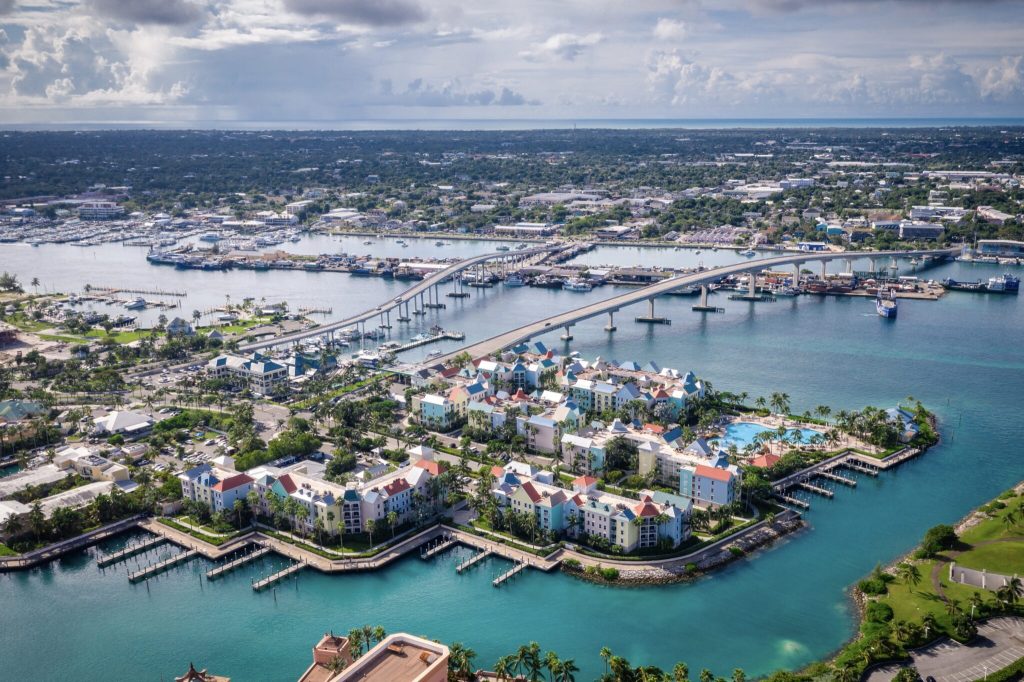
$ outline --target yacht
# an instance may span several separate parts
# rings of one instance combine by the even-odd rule
[[[124,307],[129,310],[138,310],[146,308],[146,300],[140,297],[129,302],[124,304]]]
[[[434,350],[426,354],[426,359],[431,359],[436,358],[441,356],[445,353],[440,350]]]
[[[745,257],[751,257],[756,256],[756,252],[755,251],[751,249],[746,249],[748,250],[741,251],[740,254],[741,255]]]
[[[572,279],[565,282],[562,288],[567,291],[584,292],[588,292],[592,290],[592,285],[587,281],[580,279]]]
[[[506,245],[501,245],[497,247],[496,246],[496,251],[509,251],[511,247],[510,247]]]
[[[518,275],[514,274],[508,276],[505,280],[504,284],[508,287],[521,287],[525,285],[525,280]]]
[[[366,240],[362,242],[364,246],[365,245],[372,245],[373,242],[370,240]]]

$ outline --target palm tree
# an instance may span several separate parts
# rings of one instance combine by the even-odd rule
[[[930,613],[926,613],[922,618],[922,623],[921,623],[925,630],[925,638],[927,639],[931,632],[935,632],[939,630],[938,622],[934,615]]]
[[[30,283],[30,284],[36,292],[38,295],[38,287],[40,286],[40,282],[38,278],[39,277],[33,277]]]
[[[573,659],[565,659],[560,662],[559,672],[557,678],[554,678],[554,682],[575,682],[575,672],[579,672],[579,668],[575,664]]]
[[[357,659],[362,652],[363,634],[362,630],[359,628],[353,628],[349,633],[348,639],[349,641],[350,653],[353,659]]]
[[[386,516],[387,524],[392,531],[392,536],[394,541],[395,535],[397,522],[399,518],[397,512],[392,510],[388,512]]]
[[[898,565],[896,570],[898,575],[908,586],[910,592],[913,592],[913,587],[920,583],[921,579],[921,574],[916,565],[908,562],[903,562]]]
[[[373,628],[373,637],[376,642],[379,642],[386,638],[387,634],[385,630],[382,626],[378,625]]]
[[[465,647],[461,642],[455,642],[449,648],[449,660],[451,669],[457,679],[469,680],[472,676],[471,662],[476,657],[476,653],[472,649]]]
[[[892,631],[894,635],[899,642],[905,642],[909,638],[910,632],[909,623],[904,620],[900,619],[893,622]]]
[[[512,664],[510,656],[501,656],[495,664],[494,671],[499,681],[502,681],[511,679],[511,672]]]
[[[376,522],[372,519],[368,519],[365,524],[365,529],[369,537],[370,545],[371,549],[373,547],[372,536],[376,526]]]
[[[605,673],[607,676],[609,669],[609,661],[612,655],[611,650],[607,647],[602,647],[600,650],[600,657],[604,660],[605,666]]]
[[[673,670],[673,682],[689,682],[689,669],[687,664],[683,662],[675,663]]]
[[[841,666],[837,666],[832,669],[832,674],[833,682],[855,682],[859,677],[852,665],[845,665]]]
[[[746,682],[746,675],[742,668],[734,668],[732,676],[732,682]]]
[[[714,682],[714,675],[710,670],[706,669],[702,669],[700,672],[699,677],[700,682]]]
[[[952,617],[954,617],[962,613],[962,609],[959,603],[956,599],[949,598],[946,602],[945,609],[946,613]]]
[[[998,589],[996,593],[997,598],[1005,604],[1009,606],[1015,605],[1020,597],[1024,596],[1024,585],[1019,577],[1014,576],[1008,580],[1006,584]]]

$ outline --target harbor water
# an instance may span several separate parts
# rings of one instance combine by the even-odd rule
[[[625,589],[590,585],[563,575],[527,571],[501,590],[489,584],[504,563],[493,558],[459,576],[456,557],[445,555],[425,563],[415,555],[377,573],[329,577],[306,569],[296,581],[256,594],[249,581],[272,573],[279,560],[263,560],[212,583],[201,576],[210,564],[199,559],[144,583],[129,585],[125,566],[99,570],[94,554],[118,548],[125,537],[29,572],[0,575],[0,656],[10,679],[169,679],[185,670],[189,661],[238,680],[295,679],[310,662],[310,648],[323,632],[370,624],[470,645],[484,668],[530,639],[578,662],[581,680],[595,678],[604,668],[598,653],[602,645],[633,661],[670,667],[678,660],[726,676],[736,666],[752,675],[801,666],[828,654],[853,634],[857,623],[846,589],[861,576],[910,549],[930,525],[952,521],[1022,478],[1018,400],[1024,383],[1024,306],[1018,297],[952,293],[938,301],[901,300],[898,321],[880,320],[870,299],[802,297],[769,303],[737,302],[715,295],[725,314],[691,313],[692,298],[658,298],[657,313],[672,319],[671,326],[634,324],[632,310],[619,312],[617,333],[605,333],[603,316],[574,327],[572,347],[587,356],[648,361],[695,372],[717,388],[766,396],[776,391],[790,394],[794,413],[826,403],[835,410],[892,405],[912,394],[938,413],[943,441],[925,455],[875,479],[861,477],[857,489],[838,489],[834,500],[813,499],[806,530],[692,584]],[[3,266],[26,282],[36,275],[48,287],[69,290],[85,281],[124,286],[135,282],[190,292],[186,310],[244,296],[333,306],[335,319],[396,296],[407,284],[329,273],[182,272],[148,265],[137,248],[0,245]],[[425,316],[392,337],[400,341],[435,323],[467,333],[467,342],[485,338],[509,326],[612,295],[608,286],[584,293],[498,286]],[[953,263],[928,270],[927,278],[985,279],[1002,271],[998,267]],[[705,254],[664,249],[651,258],[691,268]],[[586,257],[595,266],[629,254],[602,248]],[[174,550],[166,547],[139,558],[142,566]],[[46,637],[47,656],[27,656]],[[542,340],[563,349],[557,330]]]

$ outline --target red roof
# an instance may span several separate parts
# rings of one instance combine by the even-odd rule
[[[511,396],[511,399],[518,401],[529,401],[529,396],[524,392],[522,388],[519,388],[515,394]]]
[[[289,494],[295,491],[298,487],[295,483],[291,478],[289,474],[286,474],[278,479],[278,481],[282,486],[285,490]]]
[[[253,479],[244,473],[240,473],[218,482],[213,488],[213,490],[220,492],[228,491],[245,484],[253,482]]]
[[[427,471],[434,476],[438,476],[447,469],[447,463],[421,459],[414,464],[417,466]]]
[[[443,377],[447,379],[455,376],[459,373],[460,369],[457,367],[444,368],[439,374]]]
[[[532,502],[535,503],[539,502],[542,498],[542,496],[536,489],[531,482],[527,482],[522,485],[522,489],[526,492]]]
[[[411,488],[408,482],[403,478],[399,478],[394,481],[383,488],[386,493],[391,497]]]
[[[491,475],[496,478],[500,478],[504,475],[505,471],[501,466],[494,465],[491,469]]]
[[[575,486],[589,487],[597,483],[599,481],[595,478],[590,476],[582,475],[573,480],[572,484]]]
[[[659,510],[649,497],[645,497],[644,500],[634,507],[633,510],[639,517],[654,517],[659,514]]]
[[[714,467],[710,467],[705,465],[697,465],[695,469],[695,475],[723,482],[728,482],[732,479],[732,474],[726,470]]]
[[[643,429],[652,433],[659,435],[665,432],[665,428],[657,424],[645,423]]]
[[[769,468],[778,462],[781,458],[780,456],[768,453],[758,457],[752,460],[751,465],[760,468]]]
[[[660,388],[655,392],[654,397],[656,399],[667,399],[671,397],[669,393],[662,388]]]

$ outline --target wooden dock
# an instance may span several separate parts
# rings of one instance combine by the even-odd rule
[[[446,331],[433,335],[427,338],[409,342],[394,349],[395,352],[401,352],[443,340],[450,340],[461,341],[465,339],[465,334],[461,332],[451,332]]]
[[[493,551],[485,550],[471,557],[457,566],[456,571],[457,573],[461,573],[465,570],[475,565],[491,555]]]
[[[857,481],[853,479],[836,474],[833,470],[822,470],[817,472],[818,475],[828,480],[852,487],[856,487]]]
[[[166,539],[160,536],[156,536],[139,543],[128,546],[119,551],[98,558],[97,563],[98,567],[105,567],[119,562],[141,553],[145,552],[166,542]]]
[[[197,556],[198,552],[194,550],[190,550],[177,554],[163,561],[153,564],[128,575],[129,582],[136,582],[147,579],[164,571],[170,568],[186,562]]]
[[[857,472],[877,477],[879,473],[878,470],[865,465],[855,460],[849,458],[843,462],[843,466]]]
[[[495,587],[499,587],[522,571],[527,567],[527,563],[519,563],[492,581],[492,585]]]
[[[810,504],[807,502],[783,493],[774,493],[773,497],[785,503],[805,510],[810,509]]]
[[[90,285],[87,293],[97,293],[111,295],[122,293],[141,295],[151,295],[166,296],[183,297],[187,296],[187,292],[167,291],[156,289],[139,289],[103,286]]]
[[[804,480],[797,485],[802,489],[830,499],[834,497],[834,493],[831,491],[813,484]]]
[[[459,543],[455,537],[448,537],[441,542],[421,552],[421,559],[428,560]]]
[[[291,564],[282,570],[275,573],[252,584],[252,590],[259,592],[266,588],[275,584],[306,567],[305,562]]]
[[[230,572],[236,568],[252,562],[270,553],[271,549],[264,547],[258,547],[256,550],[245,554],[229,562],[216,567],[207,572],[206,576],[208,580],[212,580],[220,576]]]

